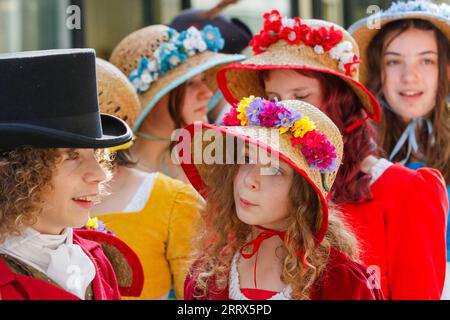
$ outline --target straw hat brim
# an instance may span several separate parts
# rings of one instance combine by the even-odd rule
[[[184,128],[188,131],[190,158],[188,163],[183,162],[183,156],[180,152],[186,145],[184,140],[187,136],[179,137],[177,147],[183,170],[191,183],[202,196],[206,198],[209,175],[208,172],[217,166],[227,162],[229,158],[224,152],[221,164],[205,164],[203,160],[204,151],[212,142],[217,143],[215,136],[212,141],[209,135],[205,139],[205,132],[211,130],[220,134],[224,137],[229,136],[234,137],[264,150],[270,155],[290,165],[294,170],[308,181],[319,196],[323,215],[321,225],[316,235],[317,240],[321,241],[325,235],[328,223],[328,207],[327,202],[328,192],[323,185],[321,172],[317,169],[312,169],[299,149],[292,146],[290,134],[280,134],[278,129],[255,126],[237,126],[225,127],[196,122]],[[343,147],[342,138],[337,127],[319,110],[303,102],[305,113],[314,123],[317,130],[325,135],[336,148],[337,160],[337,169],[342,161]],[[337,174],[337,170],[325,174],[324,178],[328,186],[332,186]],[[235,143],[231,146],[234,150],[229,150],[228,138],[222,139],[224,150],[235,152]],[[299,101],[283,101],[284,105],[292,108]],[[200,157],[197,152],[201,152]]]
[[[368,78],[367,50],[374,37],[378,34],[383,27],[389,23],[398,20],[416,19],[428,21],[441,31],[447,38],[450,42],[450,22],[449,20],[431,13],[423,12],[402,12],[404,13],[382,14],[379,18],[380,28],[370,29],[367,24],[368,20],[372,18],[370,17],[362,19],[354,23],[348,30],[356,40],[360,49],[361,57],[360,73],[361,75],[360,79],[363,84],[367,84]]]
[[[335,71],[338,67],[336,61],[329,61],[329,63],[336,63],[334,67],[328,67],[314,59],[307,58],[312,49],[308,48],[296,48],[292,46],[285,45],[285,50],[270,50],[252,57],[241,63],[234,63],[227,66],[220,70],[217,75],[217,80],[220,88],[226,100],[235,106],[242,98],[252,95],[259,96],[266,96],[264,89],[259,76],[259,70],[282,69],[310,70],[330,74],[338,77],[344,80],[355,93],[358,97],[370,118],[377,122],[381,120],[381,112],[379,104],[373,94],[358,81],[349,76]],[[295,52],[292,50],[305,50],[305,52]]]
[[[150,89],[139,97],[142,107],[142,111],[135,123],[133,131],[137,132],[142,123],[147,116],[159,100],[172,90],[179,86],[191,78],[201,73],[206,72],[207,83],[213,94],[217,89],[217,85],[215,81],[216,74],[224,64],[245,60],[245,55],[216,53],[211,51],[205,51],[188,58],[187,60],[151,84]]]
[[[96,58],[96,69],[98,93],[99,104],[100,112],[113,115],[123,120],[132,128],[141,110],[139,98],[133,86],[122,72],[112,64],[99,58]]]

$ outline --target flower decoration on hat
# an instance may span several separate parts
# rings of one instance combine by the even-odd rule
[[[351,73],[355,71],[355,67],[360,61],[358,57],[353,51],[353,44],[349,41],[343,41],[343,34],[341,30],[337,30],[333,27],[328,28],[322,27],[315,29],[301,22],[300,18],[296,17],[292,19],[284,17],[276,10],[264,14],[264,23],[263,28],[260,33],[255,35],[250,43],[255,55],[265,52],[270,45],[280,40],[284,40],[291,45],[298,45],[303,44],[312,48],[316,54],[320,55],[328,53],[331,58],[339,62],[339,69],[347,75],[351,75]]]
[[[258,126],[268,128],[274,128],[279,130],[280,134],[289,134],[293,148],[298,148],[305,158],[311,168],[319,170],[322,174],[330,173],[336,170],[337,151],[326,135],[317,130],[315,124],[309,117],[298,112],[289,110],[281,102],[274,102],[258,97],[251,96],[242,99],[237,107],[233,107],[230,112],[225,115],[222,123],[226,126]],[[328,189],[325,183],[324,188]]]
[[[159,48],[154,53],[153,60],[146,57],[142,57],[137,67],[130,74],[129,79],[138,93],[142,94],[148,90],[153,82],[157,80],[160,76],[165,76],[169,71],[174,69],[179,65],[185,62],[188,58],[197,54],[208,50],[216,53],[224,47],[224,41],[218,28],[207,24],[202,30],[192,27],[179,33],[175,29],[169,28],[168,33],[168,41],[161,44]]]
[[[409,12],[427,12],[439,15],[445,17],[449,19],[450,17],[450,6],[444,3],[440,4],[436,4],[426,0],[413,0],[415,1],[398,2],[394,2],[389,9],[386,10],[385,13],[390,14]]]

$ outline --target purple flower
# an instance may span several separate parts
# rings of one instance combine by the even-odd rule
[[[279,106],[274,103],[270,101],[265,101],[264,107],[264,111],[260,114],[259,118],[261,126],[269,128],[273,128],[278,120],[279,120],[278,115],[279,110],[280,112],[280,106]]]
[[[276,123],[275,127],[278,128],[282,127],[287,128],[289,128],[293,126],[295,122],[303,117],[301,114],[295,112],[291,112],[288,110],[284,108],[279,108],[281,109],[278,115],[279,120]]]
[[[249,120],[249,125],[253,125],[258,126],[260,125],[259,115],[264,111],[264,103],[262,99],[260,98],[254,98],[251,102],[248,107],[244,108],[248,111],[247,112],[246,116]]]

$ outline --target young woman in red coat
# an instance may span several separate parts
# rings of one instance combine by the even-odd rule
[[[336,210],[328,207],[326,198],[341,163],[343,144],[338,128],[320,111],[307,103],[296,101],[273,102],[252,96],[241,101],[239,106],[226,115],[225,128],[205,124],[189,126],[177,146],[179,151],[183,169],[192,183],[207,198],[207,206],[204,212],[205,225],[200,234],[197,249],[198,254],[185,283],[185,299],[279,300],[332,299],[382,299],[382,291],[375,288],[378,281],[375,275],[369,275],[364,267],[357,263],[358,253],[355,239],[342,223]],[[204,155],[202,163],[192,160]],[[208,145],[211,136],[216,138]]]
[[[426,168],[414,171],[379,157],[373,126],[368,120],[372,119],[376,121],[380,120],[380,108],[375,98],[358,80],[359,53],[357,45],[349,33],[337,25],[322,20],[306,20],[281,18],[277,11],[265,14],[264,29],[250,42],[256,55],[242,63],[236,63],[226,67],[219,72],[218,77],[220,87],[228,101],[235,104],[242,97],[252,94],[262,95],[274,100],[294,99],[309,102],[327,114],[343,134],[344,148],[344,160],[329,198],[339,206],[357,238],[362,250],[361,259],[371,272],[375,272],[381,277],[381,287],[386,298],[393,299],[441,299],[445,274],[445,233],[448,204],[443,176],[437,170]]]
[[[87,222],[90,209],[102,191],[102,183],[108,179],[108,154],[101,150],[129,142],[132,137],[130,129],[123,121],[109,115],[100,115],[98,109],[95,73],[95,52],[91,50],[57,50],[11,54],[0,56],[0,84],[2,112],[0,116],[0,216],[0,298],[8,300],[35,299],[92,299],[96,300],[119,299],[120,295],[114,271],[100,244],[79,237],[72,228],[81,227]]]

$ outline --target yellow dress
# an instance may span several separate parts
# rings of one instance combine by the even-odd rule
[[[183,299],[184,282],[189,266],[192,243],[200,216],[200,211],[204,205],[204,201],[192,186],[166,176],[162,174],[158,174],[153,186],[151,194],[143,209],[139,212],[127,213],[119,213],[99,215],[98,218],[104,222],[107,229],[113,232],[133,249],[140,258],[144,272],[144,286],[141,296],[137,299],[153,299],[158,298],[169,292],[173,285],[177,299]]]

